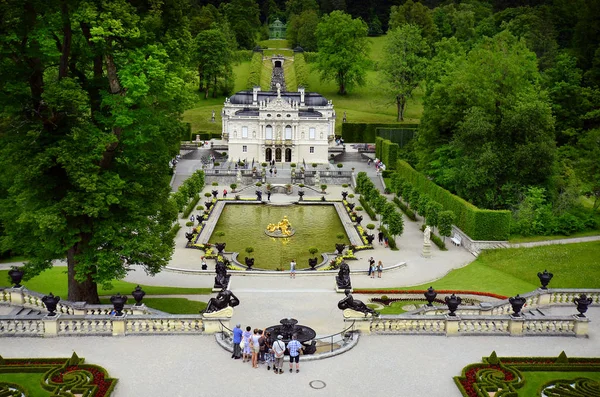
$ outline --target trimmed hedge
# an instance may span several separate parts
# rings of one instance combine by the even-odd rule
[[[397,197],[396,196],[393,200],[393,201],[402,211],[410,220],[415,221],[417,220],[416,214],[410,209]]]
[[[376,142],[376,137],[381,136],[387,140],[390,133],[385,130],[397,130],[404,129],[398,127],[412,128],[416,128],[414,124],[396,124],[368,123],[344,123],[342,126],[342,136],[344,140],[349,143],[372,143]],[[410,140],[400,137],[399,139],[405,144]],[[394,139],[388,138],[393,142],[394,142]],[[380,134],[379,131],[383,131]]]
[[[390,141],[390,140],[377,137],[376,140],[376,156],[390,169],[394,169],[396,165],[398,158],[399,149],[400,149],[399,145]]]
[[[396,128],[380,127],[376,128],[376,135],[384,139],[390,140],[390,141],[399,145],[399,148],[402,148],[410,142],[414,137],[417,131],[416,125],[414,128]]]
[[[359,201],[363,207],[365,212],[367,212],[372,221],[377,221],[377,217],[375,213],[371,207],[370,208],[369,204],[365,198],[361,195],[361,196],[359,199]]]
[[[252,90],[256,86],[260,86],[261,80],[261,75],[263,67],[262,53],[258,52],[255,52],[251,60],[249,77],[248,78],[247,89]]]
[[[441,203],[444,209],[453,211],[456,217],[455,224],[473,240],[488,240],[492,241],[507,240],[509,238],[511,215],[510,211],[504,211],[480,209],[463,199],[453,194],[439,186],[430,180],[424,175],[412,168],[409,164],[402,160],[398,160],[396,164],[396,172],[405,180],[409,182],[415,190],[422,194],[427,194],[431,199]]]
[[[308,67],[306,63],[305,58],[303,53],[296,53],[294,56],[294,63],[296,78],[296,82],[298,87],[303,86],[306,92],[308,91],[309,72]]]

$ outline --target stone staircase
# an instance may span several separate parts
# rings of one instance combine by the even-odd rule
[[[22,307],[13,307],[9,314],[7,315],[14,316],[20,316],[33,317],[40,318],[44,316],[45,314],[40,311],[40,310]]]

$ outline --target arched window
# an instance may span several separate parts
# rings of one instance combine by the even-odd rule
[[[285,128],[285,139],[287,140],[291,140],[292,138],[292,127],[289,125],[288,124]]]
[[[265,139],[273,140],[273,129],[271,125],[267,125],[265,129],[266,135]]]

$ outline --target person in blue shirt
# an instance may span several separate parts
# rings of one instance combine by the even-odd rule
[[[242,335],[243,331],[241,329],[241,325],[237,324],[233,330],[233,351],[232,358],[236,359],[240,359],[241,357],[241,352],[240,343],[242,339]]]
[[[294,334],[291,341],[287,344],[287,348],[289,352],[290,360],[290,373],[293,372],[293,366],[294,360],[296,363],[296,373],[300,372],[299,371],[299,357],[302,346],[298,341],[296,335]]]

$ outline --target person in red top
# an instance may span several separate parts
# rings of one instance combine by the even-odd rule
[[[227,194],[227,190],[225,188],[223,191],[223,198],[226,198]]]

